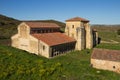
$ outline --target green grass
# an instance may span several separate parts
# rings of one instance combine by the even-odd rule
[[[36,80],[120,80],[120,74],[115,73],[113,72],[101,70],[94,69],[91,67],[90,66],[90,57],[92,50],[91,50],[73,51],[69,53],[60,56],[54,57],[56,58],[48,59],[43,57],[28,53],[28,52],[16,49],[11,47],[5,46],[0,46],[0,80]],[[97,73],[97,71],[100,71],[100,73]]]
[[[110,44],[106,43],[102,43],[96,46],[96,48],[98,48],[109,49],[116,50],[120,50],[120,43],[118,44]]]
[[[118,33],[114,31],[100,31],[98,32],[100,39],[101,37],[101,40],[105,41],[109,41],[113,40],[119,42],[120,42],[120,36],[116,34]]]

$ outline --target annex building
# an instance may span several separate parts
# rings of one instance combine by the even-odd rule
[[[29,21],[23,22],[19,25],[18,26],[18,33],[11,37],[12,41],[12,45],[13,47],[21,49],[29,52],[32,53],[39,55],[41,55],[48,58],[53,57],[60,54],[63,54],[69,51],[74,50],[80,50],[88,48],[88,49],[93,48],[93,46],[97,44],[98,42],[97,38],[98,38],[97,32],[92,30],[90,26],[89,25],[89,20],[84,19],[79,17],[75,17],[67,20],[66,21],[65,33],[61,33],[60,30],[60,26],[54,23],[40,22]]]
[[[108,70],[113,71],[119,73],[120,73],[120,50],[114,50],[104,49],[94,48],[91,56],[91,63],[92,67],[99,69]]]

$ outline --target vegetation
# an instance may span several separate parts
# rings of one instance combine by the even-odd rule
[[[102,43],[98,45],[97,44],[96,48],[101,48],[106,49],[119,50],[120,50],[120,44],[114,44],[106,43]]]
[[[120,38],[117,32],[120,28],[120,25],[92,25],[92,28],[97,30],[100,38],[101,38],[102,41],[109,41],[110,42],[115,41],[120,42]]]
[[[74,51],[71,52],[51,59],[47,59],[43,57],[32,54],[27,53],[26,51],[22,51],[11,47],[5,46],[0,46],[0,80],[8,80],[6,79],[13,80],[33,80],[69,80],[119,80],[120,78],[120,74],[118,74],[113,72],[101,70],[93,69],[90,65],[90,54],[92,50]]]
[[[118,31],[117,29],[117,34],[120,35],[120,28]]]
[[[16,19],[11,18],[1,15],[0,16],[0,39],[5,39],[9,38],[17,32],[17,25],[21,22],[18,20],[14,20]]]
[[[110,42],[115,41],[120,42],[120,38],[118,34],[116,32],[108,31],[98,31],[99,37],[100,37],[102,41],[109,41]]]

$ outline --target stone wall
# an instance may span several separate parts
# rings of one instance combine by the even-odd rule
[[[43,42],[39,40],[39,48],[38,52],[39,50],[39,55],[41,55],[48,58],[50,57],[50,51],[49,53],[50,48],[49,45],[48,45]]]
[[[86,48],[90,49],[93,48],[93,36],[91,26],[90,28],[89,23],[85,23],[85,27],[86,35]]]
[[[76,31],[77,39],[76,38],[77,41],[76,46],[76,50],[81,50],[86,48],[85,44],[86,46],[86,39],[85,38],[86,34],[85,36],[85,31],[84,27],[78,27]]]
[[[29,36],[29,52],[33,53],[38,55],[39,51],[38,53],[38,39],[34,38],[33,36]]]
[[[90,49],[93,48],[93,35],[91,27],[89,26],[89,22],[74,21],[68,21],[70,22],[66,22],[66,25],[65,32],[67,36],[72,37],[75,39],[76,39],[77,43],[76,41],[76,48],[74,49],[79,50],[81,50],[86,48]]]
[[[100,69],[113,71],[119,73],[120,73],[120,62],[110,61],[105,60],[91,59],[91,65],[95,68]]]
[[[12,46],[18,48],[19,44],[19,38],[18,40],[19,35],[17,34],[15,34],[15,35],[11,37],[11,42],[12,40],[11,45]]]
[[[76,28],[79,27],[80,27],[80,21],[75,21],[73,22],[66,22],[66,25],[65,32],[67,36],[72,37],[75,39],[77,38],[76,33]]]
[[[29,26],[27,26],[24,22],[19,25],[18,26],[18,33],[15,35],[11,37],[12,41],[12,45],[13,47],[21,49],[29,52],[32,53],[38,54],[38,40],[32,36],[30,34],[30,30]]]

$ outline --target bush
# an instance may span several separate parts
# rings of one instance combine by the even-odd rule
[[[117,29],[117,34],[120,35],[120,28],[118,31]]]

